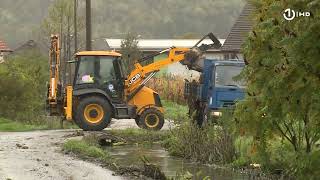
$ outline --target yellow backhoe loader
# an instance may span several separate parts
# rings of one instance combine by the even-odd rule
[[[191,48],[183,48],[173,47],[143,58],[135,63],[134,68],[127,77],[124,73],[124,68],[121,59],[121,54],[113,51],[83,51],[75,54],[75,60],[69,63],[75,63],[74,76],[73,82],[62,89],[59,77],[59,68],[60,62],[59,57],[60,51],[59,42],[59,38],[56,34],[51,37],[50,62],[50,79],[48,89],[48,97],[47,102],[51,116],[62,116],[67,120],[73,120],[82,130],[97,131],[102,130],[108,126],[112,118],[119,119],[135,119],[138,126],[142,128],[153,130],[160,130],[164,123],[164,111],[160,99],[159,94],[153,90],[145,86],[148,81],[162,68],[172,63],[179,62],[191,69],[198,70],[201,68],[201,60],[205,51],[210,48],[218,48],[222,46],[217,38],[211,33],[201,39]],[[142,65],[141,62],[167,52],[168,57],[146,65]],[[208,36],[213,42],[213,44],[199,44]]]

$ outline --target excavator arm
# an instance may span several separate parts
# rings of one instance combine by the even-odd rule
[[[48,90],[48,104],[53,106],[57,104],[58,98],[58,90],[60,83],[59,73],[60,63],[60,53],[59,36],[57,35],[51,35],[51,43],[49,55],[49,59],[50,75],[50,80]]]
[[[128,94],[132,92],[140,86],[141,82],[143,82],[148,76],[157,72],[162,68],[170,64],[184,60],[185,56],[185,53],[189,51],[191,49],[187,48],[176,48],[174,47],[160,52],[159,54],[165,53],[167,52],[169,53],[167,58],[163,59],[147,65],[143,67],[140,63],[136,63],[135,65],[135,69],[130,73],[126,81],[125,80],[126,89]]]
[[[209,33],[201,39],[191,48],[179,48],[173,47],[162,51],[155,54],[150,57],[144,58],[135,64],[135,69],[130,73],[125,81],[125,92],[127,101],[131,99],[136,93],[140,91],[147,82],[162,68],[176,62],[181,62],[181,64],[186,65],[190,69],[200,71],[201,68],[199,67],[198,63],[202,57],[203,53],[207,50],[212,47],[216,48],[220,48],[221,44],[217,38],[211,33]],[[145,66],[141,66],[140,62],[146,59],[159,55],[164,53],[168,53],[168,57]],[[209,44],[203,44],[198,47],[198,46],[207,36],[211,39],[213,43],[208,45]]]
[[[59,36],[57,35],[51,35],[49,57],[50,79],[48,87],[47,102],[47,107],[50,115],[63,116],[68,120],[72,120],[72,86],[70,85],[66,86],[65,91],[65,93],[63,93],[63,88],[61,83],[60,74],[60,43]]]

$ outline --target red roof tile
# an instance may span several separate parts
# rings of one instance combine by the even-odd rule
[[[5,42],[0,40],[0,52],[11,52],[12,51],[7,45]]]

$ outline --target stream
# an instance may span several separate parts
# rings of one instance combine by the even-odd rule
[[[228,180],[244,180],[249,179],[248,175],[233,171],[229,169],[216,168],[216,167],[195,163],[172,156],[170,156],[168,152],[158,144],[153,145],[130,145],[107,147],[105,148],[118,163],[122,165],[130,165],[140,163],[142,164],[141,157],[144,156],[152,163],[158,165],[167,177],[176,177],[177,174],[184,172],[189,172],[194,175],[196,175],[195,179],[201,179],[207,176],[211,179]]]

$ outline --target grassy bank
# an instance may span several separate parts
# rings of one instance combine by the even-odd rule
[[[83,158],[96,158],[100,161],[106,163],[110,163],[111,161],[110,155],[105,151],[100,148],[89,143],[85,141],[81,140],[69,140],[64,144],[63,148],[65,152],[71,152],[76,154],[80,157]]]
[[[34,125],[26,124],[19,122],[6,119],[2,118],[0,118],[0,131],[3,132],[8,132],[23,131],[27,131],[36,130],[45,129],[46,127],[47,126],[41,125]]]
[[[60,119],[52,117],[53,118],[43,118],[43,119],[26,122],[15,121],[0,117],[0,132],[19,132],[23,131],[42,130],[57,129],[61,129]],[[70,122],[64,122],[63,128],[65,129],[69,129],[78,128],[77,126]]]

